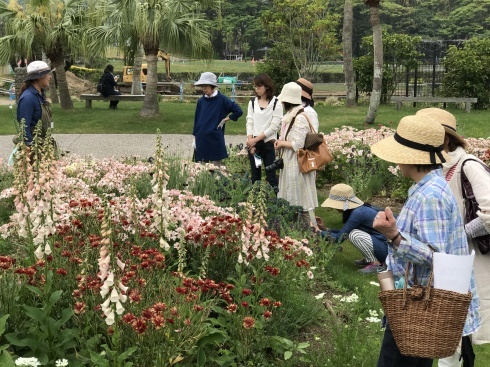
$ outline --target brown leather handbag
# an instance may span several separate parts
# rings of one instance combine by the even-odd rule
[[[324,139],[323,134],[316,134],[308,118],[305,113],[310,127],[310,132],[306,135],[304,148],[297,151],[298,164],[302,173],[306,173],[320,169],[333,160],[333,156],[330,151]],[[317,142],[320,136],[321,141],[317,144]]]

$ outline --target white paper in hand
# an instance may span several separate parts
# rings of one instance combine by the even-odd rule
[[[433,256],[434,278],[434,288],[447,290],[465,294],[469,291],[471,275],[472,273],[475,253],[474,249],[470,255],[453,255],[442,253],[434,253]]]

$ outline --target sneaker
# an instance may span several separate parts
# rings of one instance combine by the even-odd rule
[[[386,270],[387,268],[385,264],[378,264],[372,263],[358,271],[364,274],[368,274],[380,272]]]
[[[371,264],[371,262],[369,262],[365,259],[361,259],[359,260],[354,260],[354,264],[357,266],[365,267]]]

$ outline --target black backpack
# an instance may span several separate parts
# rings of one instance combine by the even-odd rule
[[[102,93],[103,89],[103,78],[102,76],[97,85],[97,92]]]

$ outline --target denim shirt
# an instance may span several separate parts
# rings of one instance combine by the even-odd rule
[[[397,219],[397,226],[403,238],[396,251],[392,246],[389,246],[386,262],[388,267],[393,273],[396,281],[404,277],[407,262],[411,262],[416,268],[418,284],[427,285],[432,265],[432,252],[429,245],[436,251],[454,255],[469,255],[469,249],[462,219],[455,200],[449,187],[442,175],[440,170],[434,170],[429,173],[417,183],[412,186],[408,193],[408,198]],[[479,312],[479,298],[476,291],[474,275],[471,276],[470,289],[472,298],[463,332],[463,336],[474,333],[479,327],[481,323]],[[413,284],[413,267],[408,278],[409,284]]]

